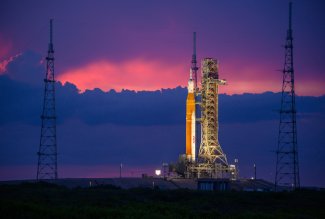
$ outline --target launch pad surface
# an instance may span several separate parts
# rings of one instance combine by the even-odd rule
[[[260,179],[256,180],[244,179],[234,181],[227,179],[217,179],[205,178],[197,179],[175,178],[170,178],[166,179],[154,177],[150,177],[146,178],[71,178],[52,180],[45,180],[41,182],[49,183],[73,189],[76,188],[87,188],[96,187],[111,186],[122,189],[129,189],[140,188],[149,189],[172,190],[182,189],[195,190],[208,190],[200,188],[203,184],[206,185],[211,185],[217,182],[224,182],[228,185],[222,189],[214,188],[216,189],[211,188],[211,190],[223,191],[273,191],[274,187],[274,184]],[[14,180],[12,181],[0,181],[0,185],[17,185],[29,183],[37,183],[37,180]]]

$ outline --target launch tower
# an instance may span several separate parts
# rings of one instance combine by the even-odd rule
[[[53,33],[53,21],[51,18],[50,23],[50,38],[48,52],[46,59],[47,62],[45,80],[44,78],[45,87],[44,92],[43,109],[41,117],[42,122],[40,142],[38,155],[37,180],[48,179],[58,179],[57,166],[57,152],[56,129],[56,123],[55,100],[55,89],[54,66],[54,60]]]
[[[223,172],[227,171],[229,166],[227,161],[226,156],[223,152],[218,139],[219,120],[218,119],[218,89],[220,85],[225,85],[227,81],[219,79],[218,61],[216,59],[208,58],[203,58],[201,66],[202,71],[201,94],[201,142],[198,157],[198,162],[196,168],[198,177],[204,177],[202,176],[218,178],[223,177]]]
[[[296,189],[300,187],[299,169],[298,160],[297,135],[296,124],[296,114],[295,99],[294,78],[293,53],[293,39],[292,35],[291,18],[292,4],[290,1],[289,6],[289,26],[287,33],[285,48],[285,62],[283,72],[282,94],[280,115],[280,119],[278,141],[278,146],[276,151],[277,157],[276,166],[275,187],[277,191],[280,186],[284,186],[288,188]]]

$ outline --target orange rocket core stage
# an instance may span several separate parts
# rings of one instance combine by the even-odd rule
[[[193,153],[193,149],[192,145],[195,144],[195,134],[191,132],[196,128],[191,126],[195,126],[195,100],[194,93],[188,93],[186,104],[186,157],[191,157],[196,155],[191,153]]]

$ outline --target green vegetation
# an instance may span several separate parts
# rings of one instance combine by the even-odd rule
[[[13,218],[26,219],[31,218],[35,219],[56,218],[79,219],[90,218],[94,219],[109,218],[198,218],[313,218],[325,218],[325,192],[309,191],[274,193],[242,192],[204,192],[184,190],[166,191],[147,189],[138,189],[124,190],[111,186],[69,189],[64,187],[45,183],[36,183],[32,184],[10,185],[0,185],[0,218]]]

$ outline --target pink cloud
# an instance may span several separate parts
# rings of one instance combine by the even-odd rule
[[[64,83],[68,81],[77,85],[77,87],[83,91],[86,89],[100,88],[106,91],[112,89],[119,91],[123,89],[123,88],[133,90],[158,90],[162,88],[173,88],[177,86],[186,84],[186,75],[183,66],[171,65],[156,61],[149,61],[138,59],[119,63],[115,63],[107,61],[99,61],[85,65],[79,68],[69,70],[59,75],[57,79]]]
[[[268,63],[264,63],[260,65],[249,65],[245,66],[238,63],[225,63],[221,68],[220,78],[226,78],[228,82],[228,85],[220,87],[220,93],[234,94],[251,93],[261,93],[267,91],[277,92],[281,92],[282,86],[282,71],[270,70],[272,65]],[[325,94],[325,81],[311,77],[307,73],[301,73],[295,77],[295,88],[296,94],[301,95],[319,96]]]
[[[57,79],[64,83],[68,81],[75,84],[82,92],[88,89],[99,88],[106,91],[112,89],[119,91],[123,89],[138,90],[159,90],[162,88],[174,88],[178,86],[187,86],[187,82],[189,75],[189,66],[171,64],[157,61],[140,59],[136,59],[128,61],[117,63],[104,60],[93,62],[77,68],[68,70],[59,75]],[[261,93],[267,91],[280,92],[282,84],[282,73],[278,71],[272,70],[271,64],[266,63],[259,65],[245,65],[240,62],[226,62],[220,64],[220,78],[224,78],[228,80],[228,85],[220,87],[220,93],[234,94],[251,93]],[[320,80],[316,80],[312,78],[306,78],[303,74],[296,78],[296,93],[299,95],[308,95],[317,96],[325,94],[325,84]]]
[[[22,53],[20,53],[10,57],[9,58],[2,61],[0,61],[0,75],[5,73],[7,69],[8,64],[18,57],[22,55]]]
[[[0,75],[3,74],[6,70],[7,65],[17,57],[22,54],[16,54],[18,55],[11,56],[8,58],[10,52],[12,48],[12,42],[6,38],[4,36],[1,32],[0,35]]]
[[[12,48],[12,42],[4,37],[3,34],[0,33],[0,60],[2,60],[7,57],[9,53]]]
[[[228,83],[227,85],[220,88],[221,93],[233,94],[252,93],[261,93],[266,91],[270,91],[277,92],[281,89],[281,79],[280,75],[276,76],[276,74],[272,75],[265,75],[265,67],[253,66],[248,66],[242,67],[235,63],[230,65],[226,62],[221,71],[220,78],[226,78]],[[264,74],[260,73],[263,72]]]

